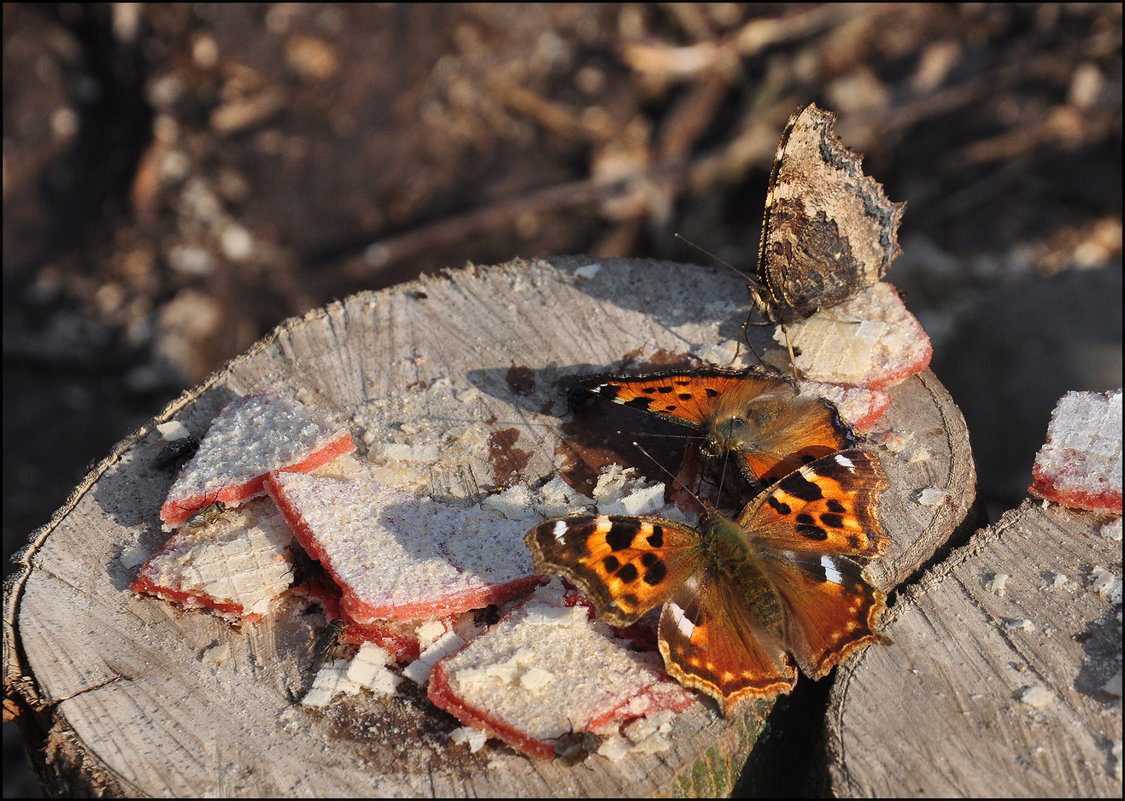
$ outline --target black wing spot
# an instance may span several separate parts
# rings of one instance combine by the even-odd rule
[[[613,574],[621,567],[621,563],[614,555],[609,555],[603,561],[603,565],[608,573]]]
[[[829,511],[841,514],[846,512],[846,507],[836,499],[829,499],[827,503]]]
[[[627,584],[631,583],[637,579],[639,575],[639,571],[635,565],[631,563],[627,563],[616,572],[616,578]]]
[[[648,536],[647,541],[650,546],[655,548],[659,548],[663,547],[664,541],[664,531],[662,527],[658,525],[654,526],[650,535]]]
[[[787,504],[778,500],[775,496],[771,496],[766,500],[772,508],[779,514],[783,516],[787,516],[792,513],[792,508]]]
[[[799,471],[791,474],[780,482],[780,489],[787,493],[807,502],[821,499],[823,495],[820,486],[808,480]]]
[[[802,536],[808,539],[818,541],[822,541],[827,539],[828,535],[826,531],[818,526],[810,525],[797,525],[797,532]]]
[[[644,581],[651,586],[655,586],[663,582],[667,575],[667,567],[663,561],[657,560],[646,572],[644,576]]]
[[[823,513],[820,517],[821,523],[829,527],[839,529],[844,527],[843,519],[842,515],[833,513]]]
[[[618,551],[628,547],[632,544],[634,538],[640,527],[640,522],[626,518],[616,518],[611,518],[612,526],[606,535],[606,542],[612,550]]]

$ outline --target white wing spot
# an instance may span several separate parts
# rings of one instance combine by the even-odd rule
[[[846,468],[850,469],[854,469],[855,467],[854,463],[850,459],[840,453],[835,456],[835,461],[839,464]]]
[[[826,556],[822,556],[820,561],[825,573],[827,580],[838,585],[843,585],[843,576],[836,566],[834,560],[830,557]]]
[[[568,529],[566,522],[562,520],[558,520],[553,527],[553,535],[556,540],[561,541],[564,537]]]
[[[669,607],[673,620],[677,628],[684,637],[690,639],[696,627],[685,616],[682,609],[676,604],[670,602]]]

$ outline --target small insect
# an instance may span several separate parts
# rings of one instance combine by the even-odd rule
[[[172,470],[194,455],[198,451],[200,444],[198,439],[190,435],[166,442],[166,443],[152,463],[152,467],[159,470]]]
[[[572,731],[557,738],[554,748],[554,757],[568,767],[583,761],[600,746],[600,738],[592,732],[586,730]]]
[[[319,580],[324,574],[324,569],[320,562],[312,558],[305,549],[294,541],[289,548],[291,558],[299,573],[299,580],[311,582]]]
[[[313,651],[315,658],[322,663],[335,659],[342,644],[341,637],[348,624],[342,619],[338,618],[328,623],[321,631],[314,642]]]
[[[216,500],[196,510],[186,521],[187,525],[191,528],[200,528],[216,521],[226,510],[226,504],[221,501]]]

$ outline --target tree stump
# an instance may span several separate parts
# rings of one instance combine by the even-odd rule
[[[1119,797],[1121,789],[1121,528],[1105,516],[1029,500],[975,536],[901,598],[888,616],[886,629],[894,648],[868,650],[840,670],[832,692],[828,720],[829,767],[834,794],[842,796],[1009,797]]]
[[[447,740],[458,723],[428,703],[423,690],[411,687],[386,700],[356,696],[321,714],[295,702],[312,681],[305,654],[321,617],[301,613],[305,602],[289,598],[271,619],[239,630],[201,611],[185,611],[128,590],[138,568],[126,554],[155,552],[165,540],[157,514],[172,478],[150,467],[162,444],[155,424],[177,418],[198,436],[223,405],[237,395],[272,388],[350,419],[361,450],[375,451],[383,437],[408,430],[451,444],[426,471],[433,494],[469,497],[516,474],[531,482],[554,475],[569,456],[561,426],[569,418],[559,382],[571,375],[613,370],[637,356],[732,353],[747,309],[745,284],[725,270],[659,262],[573,257],[458,270],[378,292],[360,293],[291,320],[121,442],[84,481],[17,559],[22,568],[5,589],[5,689],[15,697],[37,770],[51,793],[130,795],[708,795],[729,793],[772,705],[763,700],[726,720],[704,696],[673,722],[671,750],[655,754],[632,753],[615,763],[597,755],[574,767],[532,760],[493,740],[475,755]],[[871,444],[892,480],[879,509],[891,547],[867,572],[888,592],[946,549],[974,505],[975,477],[964,420],[939,382],[928,370],[892,389],[893,403]],[[901,660],[899,645],[866,651],[884,662]],[[944,502],[927,504],[926,487],[946,493]],[[468,430],[489,443],[469,449]],[[854,684],[868,668],[858,666],[847,674]],[[869,699],[872,710],[886,706],[883,695]]]

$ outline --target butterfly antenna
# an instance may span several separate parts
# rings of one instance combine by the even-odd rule
[[[623,436],[638,436],[657,439],[663,439],[686,440],[690,436],[686,434],[663,433],[653,432],[626,432],[618,428],[614,433]]]
[[[718,263],[732,270],[744,279],[756,284],[757,282],[755,277],[735,267],[728,262],[699,245],[684,237],[678,233],[674,233],[673,236],[693,248],[699,251],[712,259]]]
[[[668,475],[674,485],[679,479],[637,442],[633,440],[632,444],[642,453],[647,457],[663,472]],[[710,508],[697,493],[681,485],[682,489],[690,495],[703,510]]]

